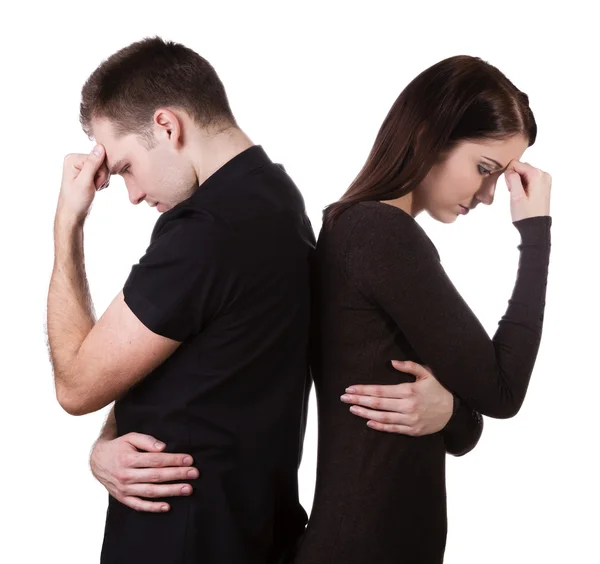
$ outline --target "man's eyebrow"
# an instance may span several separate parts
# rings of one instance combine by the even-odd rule
[[[121,159],[115,163],[112,167],[109,167],[109,172],[111,175],[118,174],[126,159]]]
[[[489,157],[485,156],[483,156],[483,157],[496,164],[499,169],[503,169],[506,168],[497,161]]]

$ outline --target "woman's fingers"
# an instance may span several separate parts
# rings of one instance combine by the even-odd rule
[[[517,160],[512,160],[505,171],[505,180],[511,195],[511,213],[513,222],[532,217],[550,215],[550,205],[552,178],[548,173],[527,163],[523,163]]]
[[[341,400],[345,403],[363,406],[371,408],[375,410],[388,411],[409,414],[413,412],[415,406],[413,401],[411,399],[403,398],[399,399],[390,397],[377,397],[354,394],[345,394],[341,396]]]
[[[345,390],[347,394],[353,394],[367,396],[387,398],[411,398],[414,394],[413,383],[410,382],[392,385],[353,385]]]
[[[381,423],[402,425],[414,428],[413,424],[415,419],[413,415],[396,412],[381,411],[377,411],[360,406],[353,405],[350,409],[350,412],[362,418],[376,421]]]
[[[392,424],[388,424],[380,423],[376,421],[368,421],[367,425],[374,430],[391,433],[415,436],[413,428],[407,426]]]
[[[431,375],[430,369],[424,365],[411,361],[402,361],[392,360],[392,364],[395,369],[402,372],[407,373],[414,375],[417,379],[421,379],[426,378]]]

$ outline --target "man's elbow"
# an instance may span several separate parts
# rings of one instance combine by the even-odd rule
[[[89,396],[77,390],[70,390],[57,387],[56,394],[58,402],[63,409],[69,414],[75,416],[85,415],[96,411],[103,406],[95,406]]]

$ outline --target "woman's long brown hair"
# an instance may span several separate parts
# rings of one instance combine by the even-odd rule
[[[331,226],[343,211],[357,202],[391,200],[406,195],[419,185],[434,164],[443,161],[445,157],[460,141],[489,139],[505,139],[517,134],[525,134],[529,147],[535,142],[537,128],[527,95],[521,91],[498,69],[478,57],[459,55],[442,60],[416,76],[399,95],[384,120],[365,164],[340,200],[326,207],[323,214],[324,226]]]

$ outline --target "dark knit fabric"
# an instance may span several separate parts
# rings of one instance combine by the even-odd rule
[[[492,340],[445,273],[436,248],[419,224],[406,212],[383,202],[363,202],[347,209],[332,227],[321,230],[315,256],[313,299],[312,368],[318,403],[319,433],[317,480],[312,514],[296,555],[295,564],[437,564],[443,561],[447,530],[445,470],[446,453],[464,454],[479,440],[482,414],[501,419],[515,416],[524,400],[541,339],[550,249],[551,216],[535,217],[513,222],[521,235],[519,267],[512,297]],[[353,415],[339,398],[350,384],[394,384],[415,379],[394,369],[390,360],[410,360],[430,366],[438,380],[458,398],[454,416],[444,431],[419,437],[381,432],[367,427],[365,419]]]

